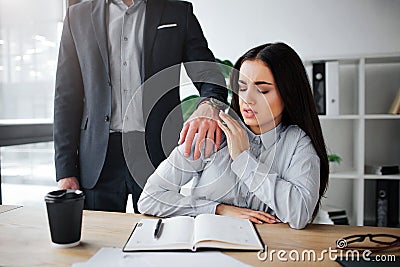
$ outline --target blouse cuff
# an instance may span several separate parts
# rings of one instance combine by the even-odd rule
[[[246,150],[241,153],[231,164],[231,168],[234,173],[238,176],[240,180],[244,182],[252,177],[257,169],[258,163],[256,159],[250,154],[248,150]]]

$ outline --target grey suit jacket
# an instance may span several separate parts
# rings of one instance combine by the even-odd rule
[[[72,176],[78,177],[83,188],[93,188],[97,181],[105,160],[108,142],[111,107],[111,88],[106,26],[106,0],[94,0],[70,6],[65,19],[60,47],[56,79],[54,107],[54,136],[56,175],[57,180]],[[192,5],[184,1],[147,0],[144,31],[142,79],[145,85],[143,91],[143,111],[146,128],[146,145],[151,162],[156,167],[176,145],[182,125],[182,113],[180,108],[179,87],[179,68],[173,68],[168,74],[168,82],[151,78],[155,74],[169,67],[177,64],[198,61],[214,61],[214,57],[208,47],[200,26],[192,11]],[[227,93],[223,77],[215,66],[201,65],[194,68],[188,67],[188,73],[192,80],[198,81],[207,76],[212,82],[201,82],[195,83],[202,97],[213,97],[226,102]],[[170,27],[159,30],[158,25],[177,24],[177,27]],[[162,140],[167,140],[162,145]]]

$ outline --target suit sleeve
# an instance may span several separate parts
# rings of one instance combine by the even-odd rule
[[[78,159],[78,151],[80,131],[80,126],[82,117],[83,101],[83,84],[81,71],[75,45],[71,31],[70,24],[70,10],[68,10],[64,23],[59,52],[56,79],[54,105],[54,141],[55,155],[56,177],[57,181],[63,178],[74,176],[79,178]]]
[[[190,77],[196,87],[199,91],[201,97],[206,98],[212,97],[221,101],[227,104],[227,92],[225,80],[215,61],[215,57],[209,48],[199,23],[193,12],[192,4],[188,4],[186,19],[186,26],[184,52],[184,64],[189,77]]]

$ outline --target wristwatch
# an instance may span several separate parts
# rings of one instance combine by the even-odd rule
[[[210,105],[214,108],[220,111],[222,110],[222,111],[226,109],[228,105],[216,99],[212,98],[208,98],[204,100],[198,105],[200,105],[206,103]]]

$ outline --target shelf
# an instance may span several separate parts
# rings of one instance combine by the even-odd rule
[[[337,115],[333,116],[325,115],[320,115],[318,116],[320,120],[356,120],[361,118],[362,117],[365,119],[377,120],[382,119],[399,119],[400,121],[400,116],[398,113],[397,115],[391,114],[367,114],[363,116],[357,115]]]
[[[318,116],[320,120],[339,120],[343,119],[350,120],[355,120],[360,118],[360,116],[358,115],[337,115],[333,116],[325,115],[320,115]]]
[[[365,54],[343,55],[335,55],[306,59],[304,60],[304,64],[308,65],[314,63],[312,62],[325,61],[331,61],[338,60],[340,64],[358,64],[360,60],[361,59],[365,59],[365,63],[370,64],[393,63],[400,63],[400,52],[395,52],[397,53],[371,54]]]
[[[400,63],[400,56],[397,54],[392,55],[394,56],[388,56],[378,57],[380,56],[374,57],[366,57],[365,62],[367,64],[385,64],[396,63]]]
[[[385,179],[396,180],[400,180],[400,174],[392,175],[379,175],[365,174],[364,177],[366,179],[373,179],[380,180]]]
[[[364,115],[365,119],[400,119],[400,115],[388,114],[367,114],[369,115]]]
[[[338,100],[339,106],[337,114],[319,115],[320,122],[327,148],[343,158],[342,165],[332,168],[333,172],[329,174],[330,184],[325,201],[326,205],[341,207],[348,213],[350,222],[355,225],[367,224],[371,216],[369,209],[372,204],[364,199],[370,200],[370,194],[376,194],[374,185],[377,181],[385,179],[396,181],[400,181],[400,174],[390,175],[364,174],[364,166],[369,162],[383,162],[394,165],[400,162],[399,150],[400,146],[399,131],[400,114],[391,114],[387,113],[397,93],[400,83],[400,51],[398,53],[384,54],[346,55],[310,59],[305,61],[308,71],[312,73],[313,62],[321,61],[323,62],[338,61],[339,67],[339,89]]]
[[[358,58],[351,58],[339,57],[331,56],[333,57],[325,58],[315,58],[310,60],[308,59],[304,60],[303,63],[306,66],[312,65],[314,63],[318,62],[337,61],[342,65],[354,65],[359,64],[360,59]]]
[[[356,171],[339,171],[337,172],[331,173],[329,174],[329,178],[338,179],[358,179],[359,176],[358,175]]]

